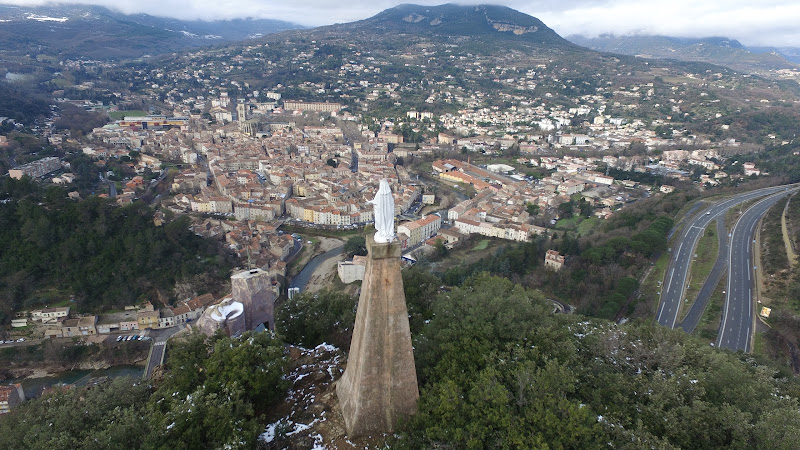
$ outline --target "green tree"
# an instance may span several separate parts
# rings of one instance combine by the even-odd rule
[[[366,240],[364,236],[356,236],[349,238],[345,245],[344,250],[350,259],[351,258],[356,255],[365,256],[367,255]]]
[[[144,447],[206,448],[211,447],[250,448],[254,445],[258,435],[263,429],[263,422],[256,412],[256,405],[269,404],[281,398],[289,384],[285,381],[286,363],[281,342],[271,337],[269,333],[248,333],[236,338],[228,338],[218,334],[209,338],[197,332],[170,345],[166,376],[148,401],[149,425],[152,431],[146,435]]]
[[[435,253],[438,257],[442,258],[446,257],[449,251],[445,244],[445,243],[444,239],[437,239],[435,243],[435,245],[434,249]]]
[[[563,219],[567,219],[573,217],[573,209],[574,205],[573,205],[572,201],[561,203],[558,207],[559,214],[559,218]]]
[[[276,317],[276,327],[279,333],[287,342],[309,348],[313,347],[325,342],[347,350],[349,346],[354,324],[357,304],[355,299],[344,293],[326,290],[316,293],[305,293],[286,300],[278,306]]]

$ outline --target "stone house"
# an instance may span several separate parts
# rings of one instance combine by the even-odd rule
[[[546,267],[551,268],[557,271],[563,267],[565,261],[565,257],[558,252],[554,250],[547,250],[544,261]]]

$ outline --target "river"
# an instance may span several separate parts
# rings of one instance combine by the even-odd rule
[[[28,378],[13,380],[7,380],[2,384],[17,383],[21,383],[27,399],[38,397],[41,393],[43,388],[49,388],[58,384],[71,385],[79,387],[85,386],[90,379],[103,376],[111,378],[126,376],[135,377],[140,380],[144,372],[144,366],[140,365],[121,365],[111,367],[107,369],[93,370],[76,370],[63,372],[50,376],[38,378]]]
[[[301,271],[296,276],[292,277],[289,287],[292,288],[296,287],[300,288],[300,293],[304,292],[309,281],[315,270],[324,262],[329,259],[340,255],[344,249],[344,245],[341,245],[330,250],[311,259]]]

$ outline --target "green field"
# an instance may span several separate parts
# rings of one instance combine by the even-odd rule
[[[489,240],[484,239],[477,243],[473,249],[474,250],[485,250],[487,247],[488,249],[489,241]]]
[[[555,228],[561,230],[573,230],[577,229],[578,225],[583,217],[575,216],[568,219],[561,219],[556,222]]]
[[[558,220],[555,226],[556,229],[561,230],[577,231],[580,236],[585,236],[596,226],[603,220],[595,216],[587,218],[580,216],[576,216],[571,218]]]
[[[656,297],[661,290],[661,284],[663,281],[670,259],[671,255],[664,251],[655,263],[653,268],[641,286],[641,290],[645,296],[649,296]]]
[[[704,313],[694,332],[698,337],[712,341],[716,340],[724,302],[724,296],[723,292],[727,284],[727,277],[723,276],[711,297]]]
[[[602,219],[595,217],[589,217],[580,222],[577,229],[579,236],[583,236],[587,235],[590,231],[602,221]]]

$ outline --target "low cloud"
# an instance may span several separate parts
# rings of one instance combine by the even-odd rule
[[[495,3],[502,4],[537,17],[561,35],[580,34],[592,36],[603,34],[656,34],[685,37],[723,36],[736,39],[747,45],[800,46],[800,30],[796,27],[800,20],[800,5],[794,0],[762,0],[758,2],[739,0],[650,0],[646,2],[639,0],[563,0],[557,3],[550,0],[509,0],[503,3],[488,1],[462,1],[461,4]],[[316,26],[364,19],[404,2],[395,0],[332,2],[328,0],[296,0],[292,2],[255,0],[80,0],[76,1],[66,0],[65,3],[88,3],[100,5],[126,13],[142,13],[186,19],[214,20],[252,17],[284,20],[308,26]],[[38,0],[0,0],[6,3],[29,6],[47,4]],[[408,0],[414,3],[426,5],[442,4],[446,1]]]

